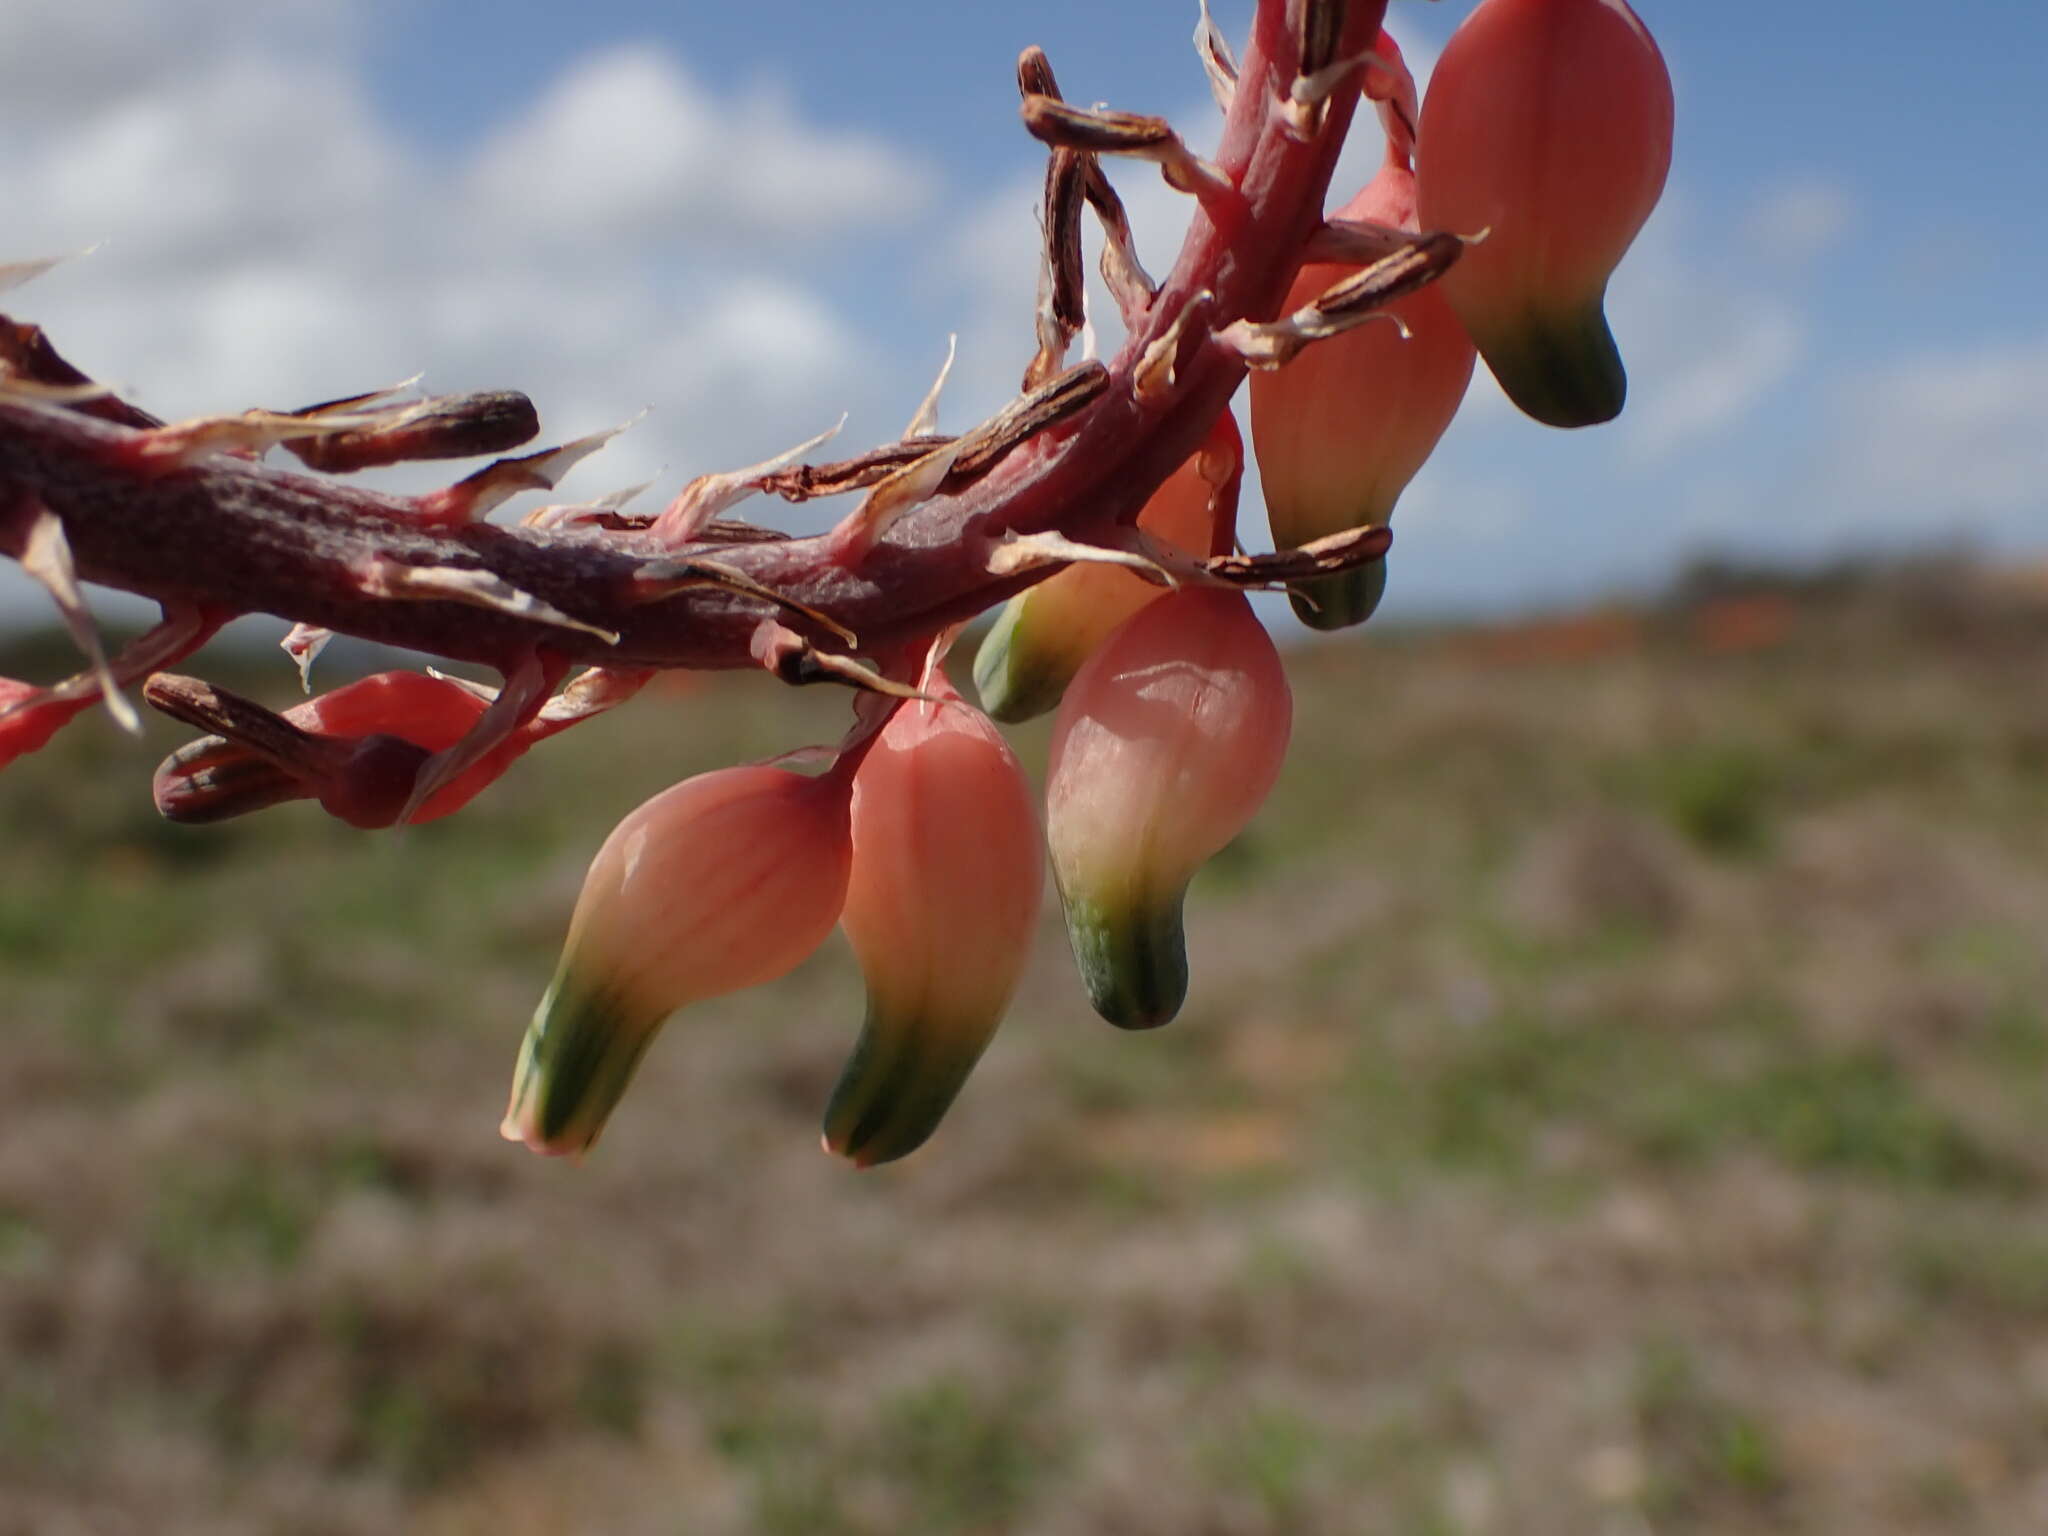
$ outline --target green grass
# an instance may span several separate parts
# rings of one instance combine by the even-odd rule
[[[915,1490],[909,1528],[936,1533],[981,1531],[1007,1528],[1023,1516],[1048,1475],[1056,1470],[1062,1453],[1060,1438],[1046,1416],[1043,1392],[1028,1382],[992,1389],[948,1373],[885,1398],[879,1404],[872,1456],[876,1469],[891,1482]]]
[[[1786,1473],[1775,1433],[1768,1420],[1733,1403],[1704,1379],[1700,1363],[1686,1345],[1670,1338],[1646,1342],[1639,1355],[1631,1395],[1631,1409],[1648,1453],[1649,1475],[1641,1496],[1644,1513],[1656,1523],[1687,1520],[1718,1504],[1769,1508],[1785,1490]]]
[[[1237,1423],[1211,1444],[1205,1457],[1210,1475],[1220,1492],[1248,1494],[1271,1529],[1284,1530],[1298,1528],[1309,1497],[1309,1484],[1329,1455],[1328,1431],[1308,1417],[1287,1407],[1250,1405]]]
[[[9,993],[11,1121],[0,1141],[0,1494],[112,1524],[419,1531],[681,1529],[717,1535],[1465,1531],[1482,1504],[1499,1530],[1700,1533],[2023,1529],[2048,1461],[2023,1344],[2048,1313],[2048,1237],[2035,1215],[2048,1165],[2048,811],[2033,630],[1937,639],[1863,613],[1821,617],[1763,662],[1651,654],[1493,671],[1424,636],[1322,644],[1293,657],[1298,721],[1286,777],[1263,815],[1192,888],[1192,1000],[1173,1026],[1132,1038],[1090,1016],[1051,918],[1021,1005],[932,1147],[892,1168],[855,1176],[817,1152],[817,1114],[858,1025],[861,989],[842,945],[778,986],[693,1010],[658,1042],[608,1137],[583,1167],[530,1159],[495,1136],[512,1050],[551,965],[584,862],[619,815],[682,774],[836,735],[845,699],[733,678],[608,716],[539,753],[457,819],[397,836],[355,834],[298,805],[219,829],[168,828],[148,808],[147,770],[178,734],[158,724],[140,749],[89,719],[1,777],[0,971]],[[286,702],[289,676],[228,661],[222,682]]]

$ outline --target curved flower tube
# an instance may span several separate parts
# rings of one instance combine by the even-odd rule
[[[963,703],[941,674],[925,685],[936,701],[901,706],[863,761],[852,786],[852,870],[841,921],[865,975],[868,1005],[861,1035],[832,1095],[823,1126],[827,1148],[864,1168],[905,1156],[928,1140],[960,1090],[1006,1013],[1029,955],[1044,887],[1044,857],[1034,798],[1015,756],[985,715]]]
[[[1170,1021],[1183,1003],[1189,978],[1181,923],[1184,893],[1197,868],[1243,830],[1270,790],[1283,762],[1291,727],[1291,698],[1278,652],[1242,594],[1191,587],[1170,594],[1132,616],[1087,662],[1066,694],[1055,725],[1047,791],[1049,848],[1076,960],[1096,1011],[1121,1028],[1147,1028]]]
[[[1343,530],[1388,522],[1402,492],[1429,457],[1461,405],[1476,361],[1473,344],[1435,284],[1396,299],[1384,312],[1400,323],[1370,323],[1314,344],[1277,371],[1254,371],[1250,380],[1252,432],[1269,519],[1276,545],[1292,548]],[[1309,627],[1331,631],[1364,622],[1375,610],[1386,585],[1385,559],[1354,570],[1298,583],[1289,589],[1294,612]],[[1341,210],[1339,217],[1416,230],[1416,181],[1404,158],[1390,149],[1389,158],[1372,181]],[[1282,312],[1304,306],[1348,273],[1341,267],[1313,264],[1301,272]]]
[[[710,772],[684,781],[646,801],[617,826],[594,858],[576,906],[559,966],[524,1038],[502,1134],[546,1154],[581,1153],[596,1140],[659,1026],[682,1006],[768,982],[790,971],[825,941],[844,904],[851,858],[849,815],[851,776],[841,768],[812,779],[779,768],[752,765]]]
[[[1420,217],[1426,227],[1488,237],[1471,247],[1439,284],[1509,397],[1535,420],[1561,427],[1592,425],[1618,416],[1626,398],[1626,373],[1602,308],[1608,279],[1661,196],[1671,157],[1674,108],[1669,74],[1652,36],[1623,0],[1484,0],[1448,40],[1424,98],[1417,153]]]

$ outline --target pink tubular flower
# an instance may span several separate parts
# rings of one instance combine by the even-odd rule
[[[1161,599],[1126,621],[1081,670],[1062,703],[1054,729],[1047,790],[1049,847],[1077,963],[1098,1013],[1123,1028],[1146,1028],[1169,1021],[1184,1001],[1188,974],[1180,914],[1186,887],[1199,866],[1241,832],[1272,787],[1284,757],[1291,725],[1291,699],[1278,653],[1241,594],[1188,587]]]
[[[1128,617],[1163,594],[1165,589],[1124,568],[1103,564],[1075,564],[1009,600],[977,652],[972,674],[980,701],[992,718],[1010,723],[1032,719],[1055,708],[1073,676],[1105,637]],[[1242,471],[1242,445],[1233,417],[1226,411],[1216,422],[1204,447],[1163,482],[1138,515],[1138,528],[1185,553],[1208,554],[1218,513],[1216,498]]]
[[[863,1168],[905,1156],[929,1138],[987,1046],[1010,1003],[1029,952],[1043,888],[1044,857],[1032,792],[1013,754],[986,716],[962,703],[941,675],[926,686],[945,703],[909,703],[899,709],[857,771],[852,800],[852,870],[841,920],[867,979],[867,1013],[859,1041],[835,1088],[825,1119],[825,1145]]]
[[[1423,104],[1417,155],[1421,220],[1428,228],[1489,236],[1469,249],[1440,285],[1506,392],[1525,413],[1552,426],[1581,426],[1613,419],[1625,403],[1626,374],[1602,310],[1607,281],[1662,194],[1672,152],[1673,100],[1669,75],[1654,40],[1623,0],[1484,0],[1452,36],[1439,60]]]
[[[1462,403],[1474,365],[1474,347],[1436,284],[1392,302],[1386,310],[1401,326],[1376,321],[1314,344],[1277,371],[1254,371],[1250,380],[1252,431],[1272,533],[1279,547],[1294,548],[1333,533],[1387,522],[1402,492],[1432,452]],[[1383,559],[1352,571],[1300,583],[1289,592],[1297,616],[1309,626],[1327,631],[1361,623],[1372,614],[1385,587],[1386,564]],[[1404,157],[1392,154],[1376,176],[1338,216],[1416,230],[1416,183]],[[1342,266],[1304,267],[1282,309],[1291,313],[1349,274]]]
[[[685,1005],[767,982],[789,972],[823,942],[842,910],[850,866],[849,776],[839,771],[812,779],[771,766],[741,766],[692,777],[651,798],[623,820],[600,849],[586,877],[556,974],[529,1027],[518,1062],[503,1134],[545,1154],[579,1153],[594,1143],[658,1027],[671,1012]]]

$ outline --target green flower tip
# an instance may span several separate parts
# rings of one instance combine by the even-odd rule
[[[920,1148],[935,1132],[979,1060],[994,1030],[994,1021],[956,1021],[918,1013],[890,1014],[871,1008],[857,1044],[834,1089],[824,1117],[824,1149],[864,1169],[899,1159]]]
[[[638,1016],[615,991],[559,972],[536,1011],[521,1048],[501,1135],[546,1156],[580,1156],[594,1145],[626,1089],[660,1019]]]
[[[984,712],[1002,723],[1020,724],[1056,709],[1079,663],[1065,648],[1031,643],[1026,617],[1028,611],[1020,598],[1010,600],[976,652],[972,677]]]
[[[1290,602],[1298,621],[1317,631],[1337,631],[1367,622],[1378,608],[1386,590],[1387,572],[1385,557],[1358,568],[1293,584],[1289,590]]]
[[[1142,898],[1116,909],[1098,900],[1061,893],[1071,947],[1092,1004],[1104,1019],[1120,1028],[1141,1031],[1171,1022],[1185,1002],[1189,978],[1183,926],[1184,886],[1159,899]]]
[[[1601,296],[1589,304],[1561,315],[1531,316],[1520,326],[1476,339],[1482,354],[1503,390],[1520,410],[1541,424],[1568,429],[1602,424],[1618,417],[1626,404],[1627,378],[1623,361],[1604,314]]]

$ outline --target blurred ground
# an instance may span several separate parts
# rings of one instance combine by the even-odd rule
[[[547,748],[456,820],[398,836],[354,834],[299,806],[214,830],[160,824],[145,787],[155,756],[89,719],[0,779],[0,946],[8,1113],[0,1140],[0,1534],[21,1532],[860,1533],[1230,1536],[1286,1533],[2030,1532],[2048,1524],[2048,624],[2023,593],[1899,580],[1790,595],[1697,591],[1683,610],[1451,636],[1373,636],[1300,653],[1297,748],[1267,814],[1198,884],[1189,916],[1197,982],[1187,1015],[1157,1035],[1120,1036],[1087,1013],[1051,913],[1024,1000],[938,1141],[904,1165],[855,1176],[817,1151],[816,1117],[860,1016],[857,981],[838,943],[785,984],[676,1020],[587,1167],[536,1161],[495,1135],[513,1052],[596,841],[639,798],[686,772],[832,735],[842,701],[739,678],[621,712]]]

